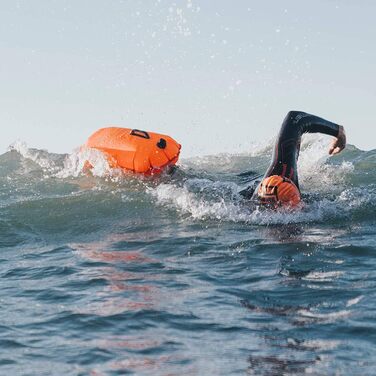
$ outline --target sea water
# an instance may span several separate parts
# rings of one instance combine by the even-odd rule
[[[264,172],[270,160],[272,149],[271,143],[245,154],[202,157],[182,160],[175,174],[143,179],[109,168],[104,157],[97,151],[78,151],[66,156],[28,148],[19,142],[0,157],[0,375],[7,375],[266,375],[376,375],[376,171],[376,151],[362,151],[352,146],[334,159],[327,156],[327,139],[309,138],[302,148],[299,164],[300,183],[306,202],[303,210],[271,212],[251,205],[239,195],[253,177]],[[87,159],[94,167],[90,175],[81,172]]]

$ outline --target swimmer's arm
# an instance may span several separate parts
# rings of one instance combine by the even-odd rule
[[[239,192],[239,196],[240,195],[244,198],[250,200],[248,199],[252,199],[257,188],[260,183],[260,178],[262,175],[261,176],[259,175],[253,180],[251,185]]]
[[[255,191],[255,187],[254,186],[250,186],[245,189],[239,192],[239,195],[243,197],[245,199],[252,199],[253,196]]]
[[[344,127],[319,117],[302,112],[297,112],[296,121],[302,128],[302,133],[320,133],[329,135],[335,137],[335,139],[332,143],[329,150],[329,155],[334,155],[340,153],[346,146],[346,136],[345,132]]]

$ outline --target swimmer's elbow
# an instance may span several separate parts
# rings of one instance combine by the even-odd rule
[[[286,116],[288,118],[294,118],[299,115],[306,114],[305,112],[301,111],[292,110],[288,112]]]
[[[296,124],[300,121],[299,120],[308,115],[307,113],[302,111],[298,111],[294,110],[295,111],[289,111],[286,116],[285,119],[285,121],[291,122],[295,124]]]

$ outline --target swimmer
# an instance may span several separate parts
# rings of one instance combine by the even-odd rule
[[[272,162],[266,173],[258,185],[250,187],[239,193],[246,198],[250,198],[254,201],[275,208],[281,206],[298,207],[301,202],[301,197],[298,179],[297,164],[300,148],[301,138],[304,133],[320,133],[329,135],[335,137],[329,149],[329,154],[334,155],[339,153],[346,147],[346,134],[343,126],[328,121],[319,117],[298,111],[290,111],[284,120],[275,147]]]

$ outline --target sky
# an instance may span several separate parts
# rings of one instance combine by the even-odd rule
[[[250,151],[254,145],[275,137],[288,110],[302,110],[344,125],[350,143],[362,149],[376,149],[376,131],[373,114],[376,96],[376,51],[374,47],[376,38],[376,0],[317,0],[313,2],[298,0],[174,0],[0,0],[0,155],[16,140],[24,141],[31,147],[67,154],[83,143],[96,129],[111,125],[148,130],[170,135],[183,145],[183,156]]]

